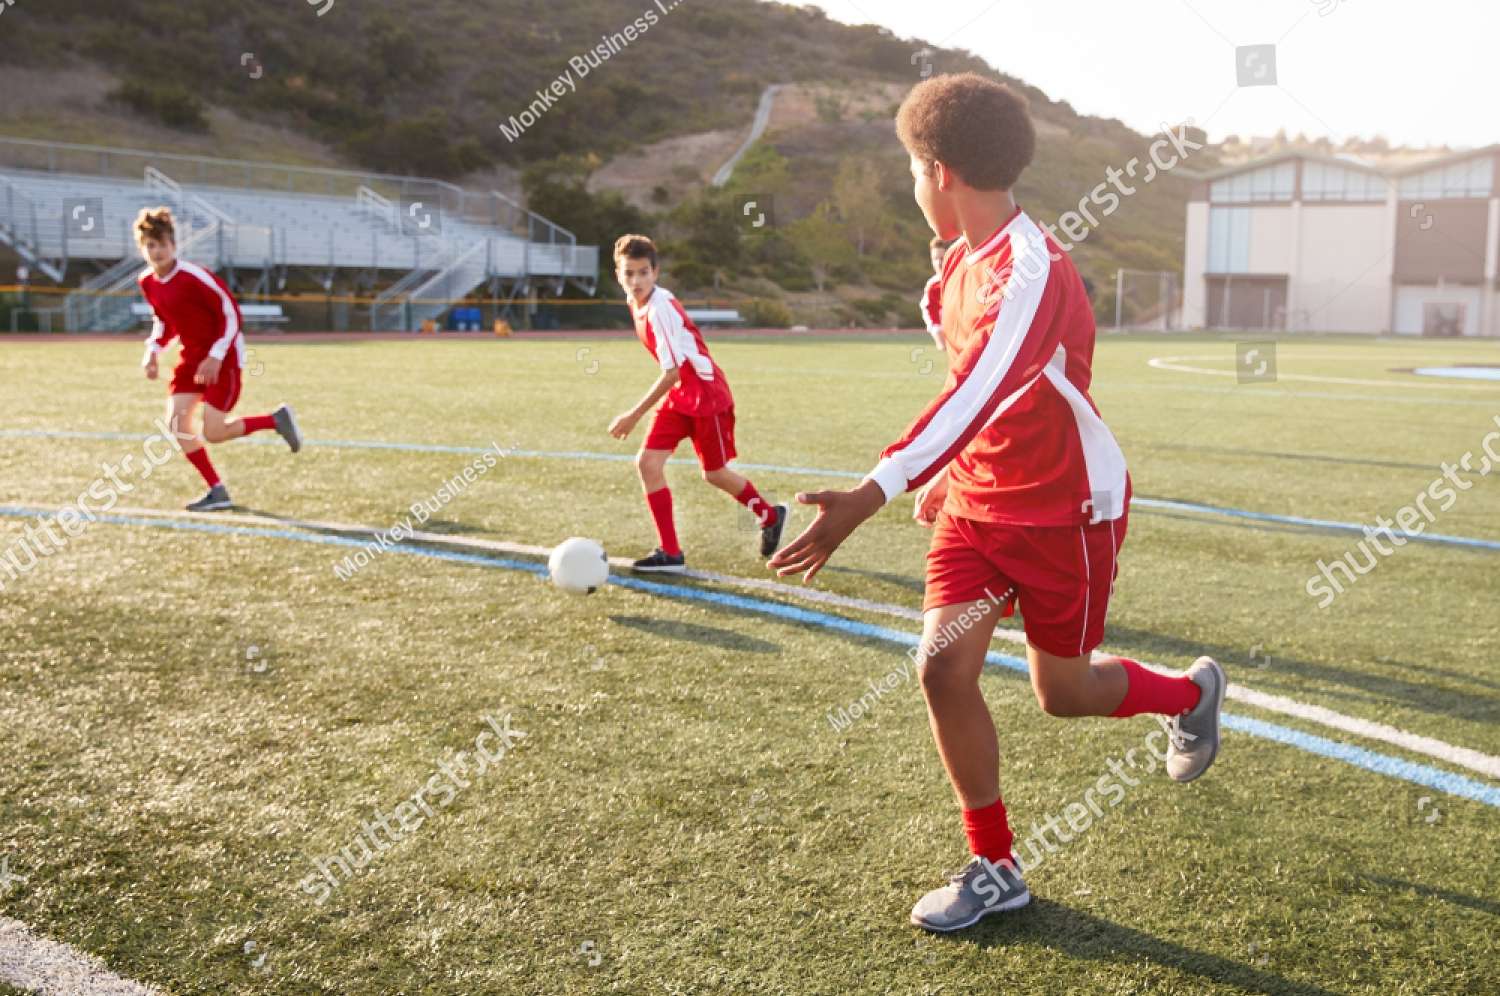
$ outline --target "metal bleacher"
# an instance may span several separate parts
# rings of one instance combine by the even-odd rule
[[[495,298],[514,298],[540,282],[557,288],[570,281],[592,294],[598,266],[598,246],[579,246],[574,235],[495,191],[478,192],[430,179],[0,138],[0,240],[41,273],[61,285],[73,267],[89,274],[66,299],[65,312],[69,330],[120,330],[134,323],[135,278],[142,268],[130,228],[141,207],[169,204],[178,218],[179,255],[226,274],[232,286],[263,290],[290,268],[308,268],[330,283],[335,271],[358,271],[369,285],[383,288],[371,309],[371,328],[413,331],[483,285]]]

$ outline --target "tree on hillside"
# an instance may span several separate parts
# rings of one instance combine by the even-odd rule
[[[833,204],[853,241],[856,254],[861,257],[871,252],[880,253],[888,247],[894,220],[890,212],[885,192],[885,184],[879,168],[866,157],[844,159],[841,163],[833,183]]]
[[[854,267],[856,260],[853,245],[845,225],[840,221],[832,204],[824,200],[811,215],[791,225],[789,234],[792,241],[807,260],[817,290],[820,294],[825,292],[834,273],[842,268]]]

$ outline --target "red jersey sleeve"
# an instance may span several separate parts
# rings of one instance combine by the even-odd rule
[[[1056,282],[1047,279],[1050,260],[1044,243],[1025,249],[1045,271],[1034,279],[1029,271],[1019,280],[1009,244],[1003,250],[991,286],[993,298],[976,323],[976,332],[962,352],[950,362],[950,374],[943,390],[911,424],[898,441],[885,450],[881,460],[866,478],[880,485],[887,502],[910,489],[921,486],[939,472],[987,426],[1036,383],[1062,340],[1062,323],[1055,320],[1059,302]]]
[[[146,342],[146,350],[143,363],[166,347],[175,336],[174,332],[161,320],[153,296],[153,289],[149,278],[151,271],[147,270],[138,280],[141,292],[151,310],[152,328]]]
[[[942,332],[941,315],[942,275],[934,275],[925,286],[919,305],[927,331],[933,338],[937,348],[944,349],[945,345]]]

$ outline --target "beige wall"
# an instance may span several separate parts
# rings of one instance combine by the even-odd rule
[[[1253,274],[1276,275],[1290,275],[1295,261],[1295,213],[1292,205],[1261,206],[1256,204],[1251,210],[1249,260],[1249,272]]]
[[[1290,327],[1301,330],[1379,332],[1390,330],[1390,295],[1394,231],[1387,204],[1302,204],[1300,212],[1300,265],[1292,274]]]

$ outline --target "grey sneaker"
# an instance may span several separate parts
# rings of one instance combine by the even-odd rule
[[[1022,908],[1030,902],[1031,896],[1020,874],[1019,865],[1013,853],[1011,859],[997,864],[976,856],[963,870],[951,876],[949,885],[927,893],[914,907],[910,916],[910,923],[929,931],[949,932],[967,928],[989,914]]]
[[[301,450],[303,439],[290,406],[283,404],[273,412],[274,425],[277,432],[287,443],[292,452],[296,453]]]
[[[1228,682],[1222,667],[1214,660],[1205,656],[1198,659],[1187,671],[1187,676],[1200,686],[1202,693],[1199,703],[1186,713],[1171,718],[1167,725],[1169,744],[1166,766],[1169,777],[1180,782],[1188,782],[1200,776],[1215,761],[1220,741],[1220,715]]]
[[[201,498],[186,505],[186,510],[193,512],[208,512],[228,509],[232,507],[232,501],[223,482],[215,485]]]

